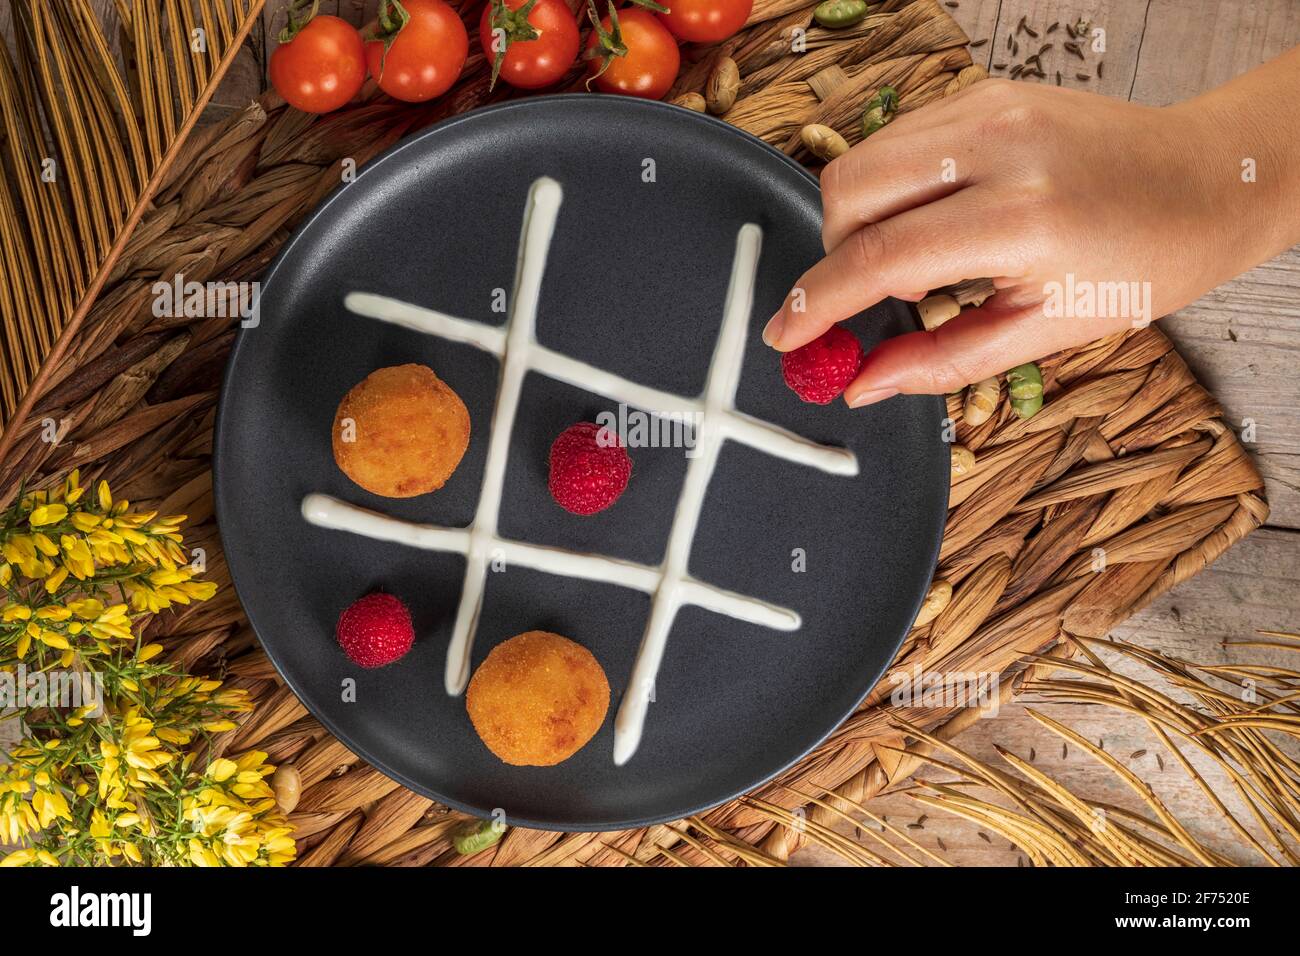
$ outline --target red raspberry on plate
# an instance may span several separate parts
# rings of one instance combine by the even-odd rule
[[[411,648],[414,638],[413,627],[408,609],[397,597],[384,593],[373,593],[356,601],[340,615],[336,630],[338,642],[350,660],[364,668],[377,668],[391,663],[403,657]]]
[[[580,422],[569,427],[554,441],[549,454],[549,490],[555,501],[568,512],[581,515],[590,515],[610,507],[622,494],[628,483],[633,468],[630,457],[614,432],[590,422]]]
[[[835,325],[822,335],[808,344],[782,355],[782,372],[785,382],[803,401],[824,405],[836,399],[857,375],[863,359],[863,352],[855,335],[841,326]]]

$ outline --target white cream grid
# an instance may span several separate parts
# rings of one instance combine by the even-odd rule
[[[502,359],[501,381],[494,410],[480,499],[474,520],[467,529],[422,525],[377,514],[320,494],[308,494],[301,503],[304,517],[313,524],[419,548],[464,554],[467,562],[460,603],[448,651],[444,684],[449,695],[460,695],[468,682],[472,646],[482,605],[488,566],[495,559],[555,574],[616,584],[651,594],[652,601],[646,629],[615,724],[614,762],[621,766],[636,752],[670,628],[680,607],[694,605],[741,620],[791,632],[801,626],[798,613],[695,580],[686,570],[693,539],[723,439],[733,439],[775,456],[837,475],[852,476],[859,470],[856,456],[848,450],[817,444],[775,425],[743,414],[734,407],[748,329],[762,230],[750,223],[739,230],[721,326],[702,397],[691,399],[637,384],[537,344],[535,330],[541,280],[563,194],[558,182],[544,176],[532,184],[525,211],[514,289],[505,326],[500,329],[374,294],[350,293],[344,303],[351,312],[482,349]],[[657,567],[503,538],[497,532],[511,434],[525,375],[531,370],[655,415],[694,413],[698,431],[661,566]]]

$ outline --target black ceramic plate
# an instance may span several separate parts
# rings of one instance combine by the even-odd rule
[[[680,818],[753,788],[807,753],[851,713],[886,668],[914,617],[934,567],[945,514],[949,466],[939,397],[900,397],[860,412],[802,404],[781,380],[779,357],[759,341],[761,327],[796,279],[821,253],[818,185],[798,164],[730,125],[683,109],[627,98],[579,95],[533,98],[465,114],[400,143],[343,186],[303,224],[263,283],[260,326],[241,331],[227,371],[216,437],[216,502],[225,551],[240,598],[269,656],[310,710],[350,748],[393,778],[444,803],[483,815],[500,808],[512,824],[560,830],[609,830]],[[511,288],[525,199],[531,182],[546,174],[565,190],[541,294],[537,336],[542,344],[639,382],[691,397],[702,393],[740,226],[754,221],[764,232],[754,310],[737,399],[739,410],[857,454],[862,470],[855,479],[830,475],[725,442],[691,553],[689,570],[701,580],[797,610],[803,627],[786,634],[690,607],[676,617],[638,753],[623,767],[613,765],[613,719],[626,686],[651,601],[644,593],[517,568],[489,576],[472,666],[502,640],[531,628],[557,631],[587,646],[604,667],[613,690],[609,715],[597,736],[570,760],[551,768],[507,767],[483,747],[463,706],[442,689],[446,648],[459,597],[465,559],[308,526],[298,512],[303,495],[317,491],[403,519],[447,526],[468,526],[479,495],[500,363],[489,353],[350,314],[342,305],[349,290],[379,293],[491,325],[502,325],[493,290]],[[656,565],[662,557],[687,461],[681,448],[634,448],[632,484],[614,508],[590,518],[572,516],[551,502],[546,483],[548,446],[566,426],[614,408],[606,399],[531,373],[515,423],[500,519],[502,536]],[[474,431],[455,476],[437,493],[406,500],[380,499],[352,484],[332,462],[330,427],[341,396],[374,369],[409,362],[425,363],[456,390],[470,411]],[[418,637],[412,652],[392,666],[366,671],[349,664],[333,638],[336,618],[355,599],[378,588],[397,594],[411,609]],[[851,321],[864,346],[915,327],[910,308],[890,300]]]

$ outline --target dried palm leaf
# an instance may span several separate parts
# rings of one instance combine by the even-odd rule
[[[117,0],[112,8],[89,0],[13,0],[13,48],[0,41],[0,173],[0,313],[3,317],[0,367],[0,460],[9,452],[15,436],[8,423],[21,424],[48,382],[50,371],[65,352],[164,181],[180,149],[260,15],[265,0]],[[121,60],[113,54],[112,36],[121,37]]]

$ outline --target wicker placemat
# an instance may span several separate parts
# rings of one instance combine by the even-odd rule
[[[929,745],[908,739],[892,718],[887,682],[810,757],[759,791],[680,824],[612,834],[566,834],[512,828],[498,845],[468,858],[453,851],[449,831],[462,817],[384,778],[332,738],[281,682],[251,632],[231,586],[212,519],[210,456],[216,390],[236,324],[229,318],[158,318],[152,314],[152,284],[182,272],[190,282],[256,280],[298,219],[341,181],[342,176],[417,127],[510,94],[487,95],[483,59],[476,50],[464,81],[442,102],[417,109],[378,99],[318,120],[285,108],[268,97],[192,137],[89,317],[52,373],[0,470],[0,498],[78,467],[87,478],[107,477],[119,495],[164,512],[191,515],[186,544],[207,550],[208,577],[224,585],[214,599],[150,621],[145,634],[195,673],[224,672],[258,702],[254,714],[215,743],[224,752],[255,746],[298,768],[303,792],[294,815],[302,866],[336,863],[485,865],[707,862],[734,835],[780,861],[799,845],[799,834],[774,822],[778,809],[807,806],[810,818],[834,823],[833,814],[807,798],[830,789],[858,802],[908,777]],[[953,586],[952,598],[938,618],[910,633],[895,666],[942,672],[1019,673],[1027,656],[1053,648],[1062,634],[1100,635],[1167,589],[1200,571],[1267,517],[1261,478],[1207,392],[1160,332],[1149,327],[1041,361],[1047,395],[1044,410],[1025,422],[1012,413],[1004,395],[994,415],[976,428],[963,423],[958,398],[949,402],[958,440],[977,454],[975,467],[955,481],[938,576]],[[731,56],[740,67],[740,96],[724,118],[804,160],[798,132],[807,123],[826,123],[854,141],[863,102],[885,83],[897,88],[905,111],[985,78],[966,51],[967,37],[936,0],[880,3],[858,27],[832,32],[813,25],[809,0],[757,0],[749,27],[716,49],[695,52],[672,95],[704,91],[716,57]],[[980,715],[976,708],[909,708],[906,719],[948,740]],[[1016,681],[1003,679],[998,693],[1009,699]],[[51,421],[62,441],[44,441]],[[980,292],[955,290],[963,302]]]

